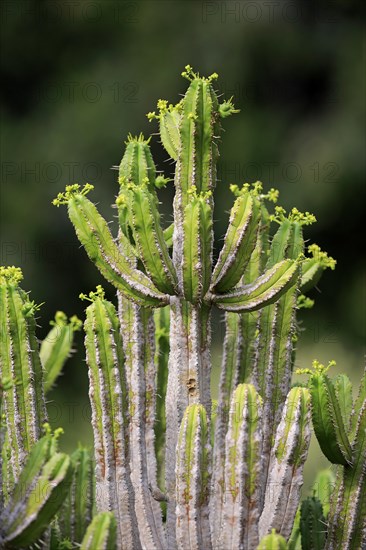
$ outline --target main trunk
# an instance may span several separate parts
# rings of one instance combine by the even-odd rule
[[[175,490],[175,477],[176,449],[179,429],[186,406],[195,403],[201,403],[206,408],[208,419],[210,415],[211,407],[210,382],[211,365],[210,352],[210,307],[201,305],[193,305],[178,297],[171,297],[170,337],[170,353],[168,367],[168,380],[166,402],[166,484],[165,488],[168,499],[167,514],[167,541],[169,550],[176,548],[175,525],[176,520],[175,509],[176,505]]]

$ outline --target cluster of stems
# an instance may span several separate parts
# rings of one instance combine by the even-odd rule
[[[159,99],[157,112],[148,113],[149,120],[158,119],[161,142],[174,165],[173,223],[164,225],[159,210],[159,190],[171,181],[156,170],[148,138],[129,136],[119,169],[117,200],[118,234],[113,236],[107,223],[87,196],[93,186],[69,185],[54,201],[55,206],[66,204],[79,241],[104,278],[117,290],[116,305],[107,300],[102,286],[80,298],[88,301],[84,326],[94,444],[93,456],[81,446],[70,458],[57,450],[58,433],[49,432],[44,394],[52,387],[71,349],[73,331],[81,329],[81,322],[58,311],[51,332],[39,351],[35,333],[36,307],[19,285],[21,274],[17,268],[1,269],[0,407],[6,419],[0,427],[2,446],[2,506],[0,544],[9,549],[41,542],[45,548],[75,548],[135,550],[251,550],[273,548],[311,549],[361,549],[366,543],[365,465],[366,393],[365,376],[354,404],[351,385],[344,374],[333,383],[318,362],[305,383],[291,385],[298,334],[298,310],[313,304],[305,294],[316,285],[325,269],[336,265],[315,243],[305,250],[303,228],[316,220],[312,214],[269,207],[279,199],[276,189],[265,193],[261,183],[229,186],[235,198],[223,244],[214,261],[214,194],[223,120],[237,112],[231,99],[220,103],[214,85],[217,75],[202,77],[187,66],[183,74],[190,82],[183,99],[175,105]],[[335,481],[323,472],[322,485],[336,484],[333,492],[315,489],[314,495],[301,503],[304,464],[308,453],[312,423],[321,448],[331,463],[338,464]],[[223,311],[225,328],[218,400],[211,399],[211,313],[214,306]],[[38,502],[34,491],[47,485]]]

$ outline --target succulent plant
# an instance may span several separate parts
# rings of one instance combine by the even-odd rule
[[[338,548],[348,548],[354,550],[365,547],[366,541],[366,432],[366,370],[362,378],[357,398],[353,400],[351,383],[343,374],[334,381],[329,378],[327,372],[336,362],[332,361],[326,366],[314,360],[312,369],[300,369],[299,373],[310,374],[309,385],[312,401],[312,413],[314,430],[322,450],[331,463],[336,464],[336,477],[332,494],[329,499],[329,509],[325,549],[332,550]]]
[[[316,217],[293,208],[288,214],[279,206],[271,207],[279,198],[275,189],[264,192],[262,183],[229,186],[235,198],[221,252],[214,262],[214,196],[222,121],[237,112],[231,99],[220,102],[213,85],[218,75],[202,77],[187,66],[183,75],[190,82],[184,98],[176,106],[160,99],[157,112],[148,113],[149,120],[157,119],[162,144],[175,166],[173,224],[164,224],[159,211],[159,190],[172,180],[157,172],[150,149],[150,138],[129,136],[119,168],[117,197],[118,229],[116,236],[87,195],[93,186],[72,184],[53,201],[56,206],[65,204],[80,243],[101,274],[116,290],[116,305],[106,299],[102,286],[80,298],[88,301],[84,326],[94,444],[93,456],[82,446],[70,457],[57,451],[56,435],[47,428],[45,394],[56,380],[72,348],[73,332],[81,328],[81,322],[58,311],[50,333],[39,350],[34,332],[37,307],[20,287],[21,273],[17,268],[1,268],[0,285],[2,316],[0,360],[0,406],[5,419],[0,426],[3,491],[0,540],[4,547],[86,548],[213,550],[276,548],[361,548],[365,541],[365,378],[355,405],[349,380],[342,375],[333,383],[317,362],[308,383],[291,385],[298,330],[298,309],[313,305],[305,293],[315,285],[326,268],[334,269],[335,261],[313,243],[305,252],[303,231]],[[338,467],[334,493],[317,488],[314,495],[301,503],[302,474],[310,443],[311,422],[325,456]],[[218,399],[214,408],[211,396],[211,313],[214,306],[225,313],[225,334]],[[35,503],[34,491],[47,484],[51,489]]]

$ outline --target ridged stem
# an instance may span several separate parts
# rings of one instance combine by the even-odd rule
[[[275,428],[279,424],[285,400],[290,387],[294,357],[294,344],[296,333],[296,312],[298,289],[298,284],[295,284],[274,304],[262,309],[259,315],[253,365],[253,382],[264,400],[264,419],[263,434],[264,472],[267,477],[269,465],[271,449],[274,443]],[[301,225],[286,218],[282,222],[273,240],[266,268],[269,268],[285,258],[296,259],[303,250],[303,241]]]
[[[160,504],[152,497],[151,488],[157,487],[154,425],[155,421],[156,381],[156,369],[154,361],[154,351],[155,347],[153,315],[152,311],[138,306],[119,296],[119,314],[121,321],[121,329],[123,336],[129,398],[129,408],[130,422],[129,426],[131,477],[135,495],[135,507],[141,541],[143,548],[160,549],[166,547]]]
[[[300,498],[300,492],[303,482],[303,468],[307,455],[311,437],[310,426],[310,395],[307,389],[300,387],[293,387],[289,393],[282,414],[282,418],[277,429],[275,441],[272,451],[269,469],[269,474],[265,494],[264,506],[259,523],[259,531],[261,538],[275,528],[284,538],[289,539]]]
[[[224,498],[222,510],[222,519],[219,539],[213,539],[215,549],[226,550],[250,550],[258,545],[259,541],[258,524],[261,506],[262,475],[262,399],[251,384],[240,384],[236,389],[231,400],[229,425],[225,443]]]
[[[61,538],[68,539],[74,543],[81,543],[87,528],[92,519],[94,500],[94,484],[93,461],[88,450],[80,446],[70,457],[74,466],[74,470],[72,482],[69,493],[60,512],[58,521]]]
[[[177,449],[176,476],[176,533],[179,550],[193,550],[211,550],[211,540],[209,520],[209,493],[211,469],[211,463],[208,422],[204,406],[197,404],[191,404],[186,410],[180,428]]]
[[[39,438],[41,434],[41,428],[47,418],[44,395],[43,382],[43,373],[39,355],[38,344],[35,331],[36,326],[35,315],[37,308],[18,284],[22,277],[21,272],[15,268],[1,268],[0,275],[0,314],[1,318],[0,373],[0,379],[7,379],[12,381],[12,388],[3,393],[2,404],[2,409],[6,419],[6,432],[4,445],[1,450],[5,462],[3,471],[5,500],[19,476],[26,459],[33,445]]]
[[[336,485],[330,508],[328,535],[326,546],[326,550],[335,550],[339,548],[347,550],[352,550],[363,549],[366,545],[366,424],[366,399],[359,413],[359,415],[353,447],[353,463],[339,468],[336,481]]]
[[[47,548],[49,533],[48,527],[55,514],[61,506],[70,488],[73,470],[72,464],[69,455],[57,452],[57,438],[61,431],[57,430],[54,435],[49,432],[34,444],[29,454],[7,505],[0,518],[0,548],[31,548],[42,540],[43,547]]]
[[[117,316],[114,306],[105,300],[99,290],[93,297],[92,303],[87,309],[87,317],[85,323],[85,342],[87,361],[89,369],[89,393],[92,410],[92,420],[96,466],[96,497],[98,512],[114,511],[117,519],[118,532],[117,536],[119,548],[127,550],[140,548],[138,537],[130,474],[127,419],[127,399],[122,344]]]
[[[219,395],[215,426],[213,465],[213,472],[211,504],[211,527],[213,540],[217,540],[221,528],[222,514],[222,509],[225,497],[224,477],[225,459],[225,440],[229,419],[230,404],[232,393],[237,385],[243,347],[242,328],[242,316],[236,313],[226,312],[225,317],[225,337],[224,341],[219,390]]]
[[[55,316],[55,320],[50,322],[53,327],[42,342],[40,350],[40,357],[44,371],[44,390],[46,394],[49,391],[60,374],[67,359],[71,354],[74,337],[74,332],[80,330],[82,323],[76,316],[71,317],[69,323],[67,317],[62,311],[58,311]]]
[[[211,408],[210,375],[211,370],[210,351],[210,308],[202,306],[195,306],[179,298],[171,297],[170,337],[170,351],[168,367],[168,381],[166,399],[166,475],[165,489],[168,497],[167,516],[167,542],[169,550],[176,547],[175,536],[175,462],[176,450],[179,428],[184,412],[189,404],[198,403],[203,404],[207,412],[207,417],[210,418]]]
[[[158,486],[164,491],[165,485],[165,447],[166,417],[165,402],[166,398],[168,374],[169,344],[169,336],[170,312],[169,308],[160,308],[154,311],[155,331],[155,363],[157,371],[157,376],[156,411],[155,434],[155,446],[157,461]]]
[[[325,541],[326,529],[326,525],[321,502],[316,497],[309,497],[301,504],[301,517],[300,521],[301,543],[302,550],[323,550]]]
[[[219,388],[219,393],[215,429],[213,466],[213,494],[211,500],[211,527],[214,541],[218,536],[221,524],[221,517],[224,494],[225,437],[229,419],[230,401],[234,390],[239,383],[246,383],[251,381],[255,334],[260,311],[239,314],[230,312],[225,313],[225,334]],[[247,284],[258,278],[262,271],[266,262],[268,243],[268,212],[265,206],[261,203],[261,220],[255,248],[251,255],[240,284]],[[236,192],[236,185],[231,189]]]

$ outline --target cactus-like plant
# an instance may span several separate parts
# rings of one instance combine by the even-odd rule
[[[57,313],[52,331],[38,352],[34,316],[37,309],[19,285],[22,276],[17,268],[2,268],[0,282],[2,318],[0,358],[0,406],[6,420],[0,425],[3,506],[0,542],[7,548],[40,544],[50,548],[209,550],[284,548],[360,548],[366,544],[365,511],[365,378],[355,405],[349,380],[341,375],[334,384],[317,362],[308,384],[291,386],[298,326],[297,310],[312,303],[304,294],[317,283],[324,269],[336,263],[313,243],[305,254],[303,228],[316,220],[313,215],[293,209],[288,215],[280,205],[270,214],[270,202],[277,202],[278,193],[274,188],[265,193],[261,183],[230,186],[235,197],[222,249],[214,262],[213,215],[221,123],[236,111],[231,99],[220,103],[213,84],[218,76],[202,77],[187,66],[183,74],[190,82],[184,98],[176,106],[160,99],[157,112],[148,113],[149,120],[158,119],[161,142],[175,165],[173,223],[164,226],[159,210],[159,190],[171,180],[158,173],[150,151],[149,138],[129,136],[119,168],[118,213],[118,234],[113,237],[110,227],[87,196],[93,186],[72,184],[54,200],[54,205],[66,204],[78,238],[93,263],[117,291],[117,305],[107,301],[102,287],[80,297],[89,301],[84,326],[94,441],[94,469],[88,451],[81,447],[70,457],[58,452],[52,434],[41,437],[46,415],[44,394],[53,385],[71,349],[73,332],[81,327],[79,320]],[[318,490],[301,504],[302,473],[309,446],[311,419],[323,453],[338,466],[334,495]],[[218,400],[213,412],[211,394],[211,313],[213,306],[225,312],[225,335]],[[53,488],[35,503],[34,490],[48,483]],[[271,221],[279,225],[273,236]]]
[[[366,370],[362,378],[357,399],[353,403],[352,390],[348,379],[338,377],[334,382],[328,377],[327,370],[336,363],[332,361],[326,367],[317,361],[313,361],[313,370],[307,369],[299,369],[300,373],[310,373],[309,386],[312,398],[312,413],[314,430],[322,450],[330,462],[337,465],[335,486],[330,499],[326,542],[324,547],[329,550],[334,550],[338,548],[348,548],[354,550],[365,547],[366,541],[366,387]]]
[[[70,457],[64,453],[55,452],[55,442],[49,434],[43,437],[33,446],[23,469],[20,474],[10,499],[0,517],[1,527],[0,542],[7,547],[21,548],[35,541],[44,534],[51,520],[62,504],[70,488],[73,470]]]

